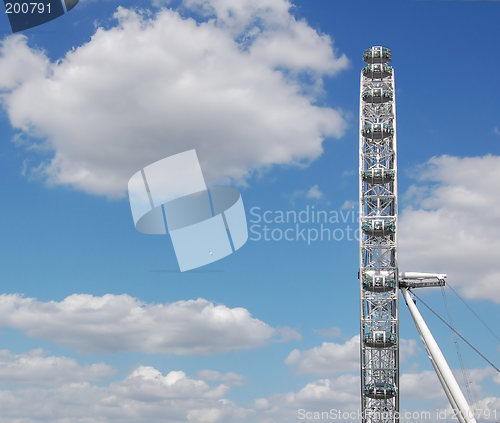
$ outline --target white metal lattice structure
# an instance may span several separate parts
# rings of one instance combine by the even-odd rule
[[[396,120],[394,70],[387,63],[391,61],[391,50],[384,47],[376,46],[365,50],[363,58],[367,64],[361,72],[360,97],[359,172],[360,261],[359,265],[360,299],[361,390],[363,422],[370,423],[398,422],[399,413],[399,343],[398,298],[397,229],[397,171],[396,148]]]

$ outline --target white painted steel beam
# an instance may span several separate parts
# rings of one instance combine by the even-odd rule
[[[409,293],[408,289],[400,288],[403,296],[418,330],[430,360],[435,370],[453,409],[460,423],[476,423],[474,416],[454,376],[447,362],[424,320]]]

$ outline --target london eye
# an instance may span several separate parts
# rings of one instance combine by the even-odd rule
[[[422,340],[429,358],[459,423],[476,423],[475,418],[451,370],[409,293],[416,288],[445,285],[446,274],[411,272],[400,272],[398,265],[398,214],[395,80],[394,69],[387,64],[393,59],[391,49],[376,45],[365,50],[363,58],[366,63],[361,72],[360,91],[359,154],[359,214],[360,246],[359,263],[360,303],[360,353],[362,422],[367,423],[381,423],[398,422],[400,413],[399,364],[399,289],[402,294]]]

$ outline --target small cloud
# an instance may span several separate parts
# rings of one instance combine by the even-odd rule
[[[353,201],[349,200],[347,200],[342,204],[341,209],[348,209],[353,208],[358,204]]]
[[[286,195],[286,197],[288,197],[291,204],[294,205],[295,205],[296,201],[304,197],[305,195],[305,191],[303,190],[294,190],[291,195]]]
[[[409,357],[414,356],[416,355],[418,350],[417,343],[415,339],[405,339],[401,338],[400,341],[400,362],[406,362]]]
[[[115,369],[105,363],[85,364],[84,365],[77,363],[73,358],[51,356],[41,349],[36,349],[27,353],[19,354],[14,353],[8,350],[0,350],[0,364],[0,384],[5,385],[13,384],[37,386],[55,386],[63,384],[76,383],[84,383],[92,381],[96,381],[104,379],[116,373]]]
[[[152,5],[156,7],[162,7],[166,6],[171,3],[171,0],[152,0]]]
[[[354,171],[356,170],[346,170],[342,172],[342,177],[349,177],[354,176],[356,172]]]
[[[330,338],[337,338],[341,337],[342,332],[340,328],[334,327],[330,327],[332,328],[318,329],[314,330],[314,332],[322,336],[324,336]]]
[[[219,382],[223,383],[228,386],[243,386],[246,380],[244,376],[233,372],[222,373],[214,370],[200,370],[198,373],[198,377],[203,380],[207,382]]]
[[[279,342],[300,341],[302,338],[301,333],[296,330],[287,326],[285,327],[277,328],[277,332],[282,337],[276,340]]]
[[[318,184],[314,185],[307,191],[306,195],[306,198],[318,199],[318,200],[323,198],[325,196],[324,195],[320,190]]]
[[[314,200],[318,201],[325,200],[324,193],[319,189],[319,185],[316,184],[308,189],[298,189],[292,192],[288,197],[290,201],[294,206],[296,202],[303,199]]]
[[[497,127],[495,127],[493,131],[495,134],[500,136],[500,129],[497,125]]]

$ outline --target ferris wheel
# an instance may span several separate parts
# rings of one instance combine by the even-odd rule
[[[433,286],[444,286],[446,275],[415,272],[400,272],[398,266],[397,238],[398,218],[396,114],[394,69],[387,64],[392,60],[391,49],[380,46],[374,46],[364,51],[363,59],[366,63],[361,73],[360,90],[359,175],[359,215],[360,245],[359,264],[360,296],[360,344],[362,423],[394,423],[399,421],[399,302],[398,295],[401,290],[433,366],[454,411],[459,423],[476,423],[475,419],[446,361],[409,293],[410,289]]]
[[[399,351],[398,300],[397,227],[397,171],[396,148],[396,122],[394,76],[393,68],[386,64],[391,61],[391,50],[384,47],[373,47],[366,50],[363,57],[367,64],[361,71],[360,108],[359,163],[360,190],[359,194],[360,254],[359,272],[360,286],[360,314],[361,376],[363,421],[395,421],[399,412]]]

